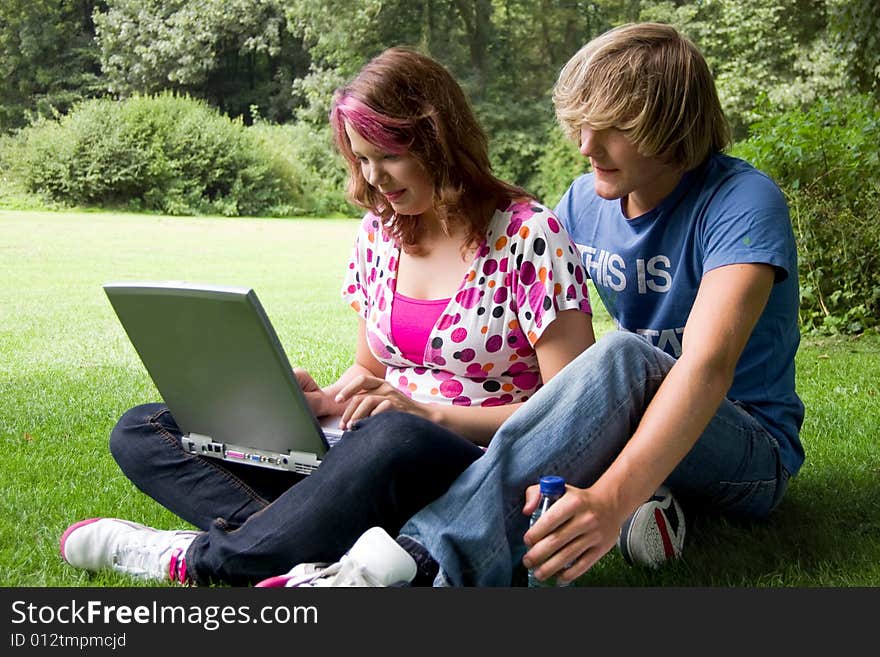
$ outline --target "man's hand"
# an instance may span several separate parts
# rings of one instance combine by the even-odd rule
[[[555,576],[562,583],[571,582],[589,569],[615,545],[622,524],[626,517],[615,506],[612,498],[607,498],[595,487],[584,489],[566,485],[566,493],[550,507],[524,535],[525,546],[529,549],[522,560],[526,568],[534,568],[534,574],[540,581]],[[524,514],[531,515],[537,507],[540,499],[539,485],[532,485],[526,491],[526,499],[523,509]]]

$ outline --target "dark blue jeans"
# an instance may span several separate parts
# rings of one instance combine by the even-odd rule
[[[140,490],[174,513],[203,531],[186,552],[189,577],[198,584],[221,583],[245,585],[285,572],[299,562],[336,561],[368,527],[381,526],[393,536],[416,511],[442,494],[462,471],[484,452],[465,438],[411,414],[388,412],[365,420],[344,435],[315,472],[309,476],[219,461],[187,453],[180,445],[181,432],[166,406],[150,403],[128,410],[111,433],[110,450],[124,473]]]

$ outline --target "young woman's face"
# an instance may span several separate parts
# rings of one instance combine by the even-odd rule
[[[580,132],[580,152],[589,159],[594,172],[594,187],[597,194],[607,200],[621,199],[625,213],[630,219],[639,216],[652,209],[675,188],[682,175],[682,170],[655,157],[644,157],[637,148],[620,130],[609,128],[595,131],[583,125]]]
[[[397,214],[414,215],[422,215],[433,210],[434,186],[429,174],[417,159],[407,153],[395,154],[384,151],[362,137],[347,121],[344,127],[353,152],[360,164],[362,174],[368,183],[382,194]]]

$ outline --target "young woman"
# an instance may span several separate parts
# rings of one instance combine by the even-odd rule
[[[486,140],[459,85],[440,64],[411,50],[393,47],[367,64],[350,84],[336,92],[330,117],[337,145],[350,167],[349,193],[352,200],[366,209],[342,293],[360,317],[354,363],[336,382],[322,389],[305,370],[296,374],[316,415],[341,415],[345,435],[310,477],[217,461],[186,453],[180,445],[181,433],[165,405],[149,404],[129,410],[111,433],[111,451],[125,474],[145,493],[202,531],[161,531],[120,519],[96,518],[70,525],[61,538],[61,554],[71,565],[92,570],[107,567],[147,578],[206,583],[248,584],[276,574],[296,563],[335,560],[366,528],[377,525],[394,534],[413,513],[443,492],[462,470],[479,457],[503,420],[594,341],[585,275],[576,249],[551,211],[491,174]]]

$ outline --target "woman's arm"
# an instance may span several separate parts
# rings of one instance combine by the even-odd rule
[[[545,330],[535,344],[535,349],[542,381],[547,382],[570,362],[595,342],[591,316],[578,310],[566,310],[559,313],[551,324]],[[434,405],[430,419],[482,445],[487,445],[494,434],[505,421],[523,402],[494,407],[464,407],[449,405]]]
[[[449,404],[429,404],[417,402],[405,396],[381,378],[364,373],[354,373],[338,391],[337,401],[348,406],[343,414],[343,422],[348,424],[377,413],[393,409],[417,414],[466,437],[478,444],[487,445],[498,428],[521,404],[517,403],[493,407],[466,407]],[[545,383],[595,341],[591,316],[578,310],[567,310],[559,312],[555,319],[544,331],[534,346],[542,379]]]
[[[768,299],[774,282],[774,268],[761,264],[741,264],[722,267],[708,272],[704,277],[685,328],[682,354],[672,368],[645,412],[633,436],[612,464],[589,489],[571,488],[525,535],[526,544],[531,547],[524,560],[527,567],[543,563],[537,573],[540,578],[549,577],[569,563],[574,564],[559,577],[568,582],[586,571],[615,544],[620,527],[627,517],[654,492],[695,444],[730,388],[737,362]],[[530,487],[523,513],[530,513],[537,503],[537,488]]]
[[[349,382],[358,377],[370,377],[383,379],[385,375],[385,366],[377,360],[369,348],[366,338],[366,324],[363,318],[359,316],[356,350],[353,364],[333,383],[323,388],[319,386],[305,369],[294,368],[294,372],[300,385],[313,412],[317,417],[343,415],[347,405],[346,401],[337,401],[336,396]]]

